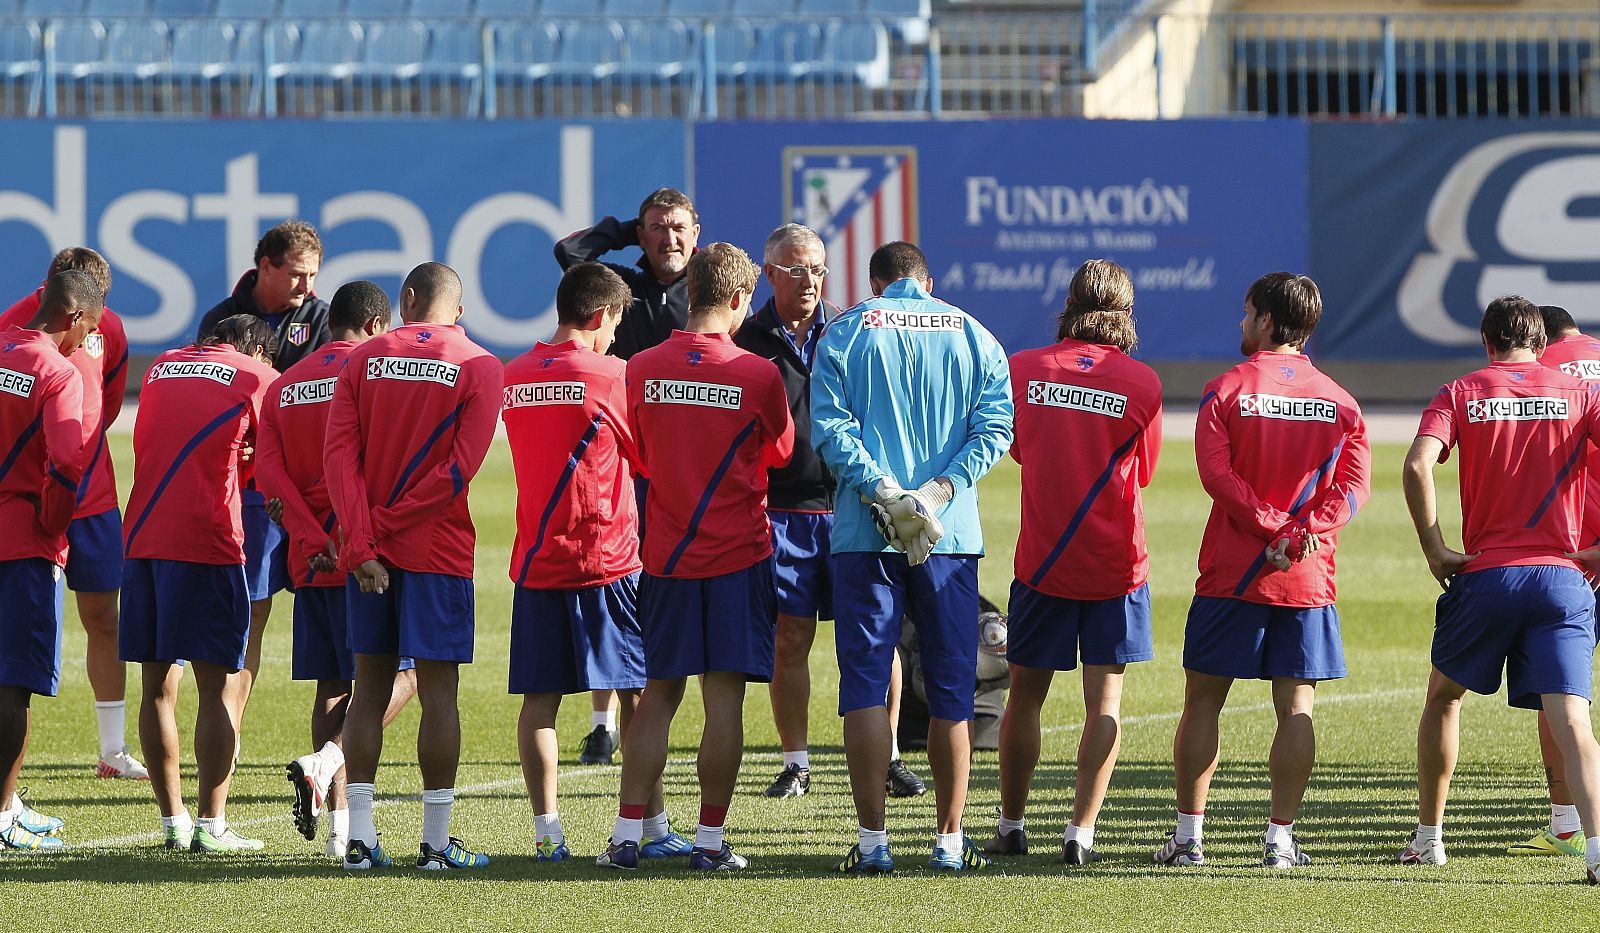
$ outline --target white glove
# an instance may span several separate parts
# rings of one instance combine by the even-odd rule
[[[905,491],[894,482],[885,480],[874,490],[878,500],[871,505],[875,525],[891,546],[908,554],[908,564],[915,566],[924,562],[945,532],[935,513],[952,498],[948,481],[933,480],[914,491]]]
[[[893,478],[886,478],[878,482],[874,488],[873,500],[863,496],[862,501],[868,505],[870,514],[875,526],[888,545],[898,552],[904,553],[906,549],[904,541],[900,538],[892,516],[887,508],[887,504],[906,494]]]

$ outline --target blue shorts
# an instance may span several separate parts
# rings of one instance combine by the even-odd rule
[[[346,580],[347,614],[352,651],[358,655],[395,655],[435,661],[470,663],[473,659],[475,624],[474,587],[470,578],[389,568],[390,585],[384,593],[363,593],[353,575]]]
[[[70,523],[67,533],[69,552],[65,572],[67,586],[75,592],[111,592],[120,588],[123,575],[123,529],[121,513],[116,507],[104,512],[75,519]]]
[[[0,561],[0,661],[0,686],[21,688],[40,695],[55,696],[59,685],[64,592],[62,570],[51,561],[41,558]]]
[[[181,659],[211,663],[229,670],[243,669],[250,622],[249,599],[242,565],[214,565],[172,560],[127,558],[120,600],[119,655],[123,661],[175,663]]]
[[[1063,671],[1076,669],[1080,653],[1085,665],[1119,665],[1150,660],[1154,656],[1148,583],[1121,597],[1099,600],[1079,600],[1049,596],[1015,579],[1010,592],[1006,661],[1027,667]]]
[[[347,597],[345,586],[303,586],[294,590],[292,680],[332,680],[353,681],[355,676],[353,655],[348,627]],[[412,669],[415,661],[402,657],[396,668],[401,671]]]
[[[745,569],[707,578],[688,579],[642,575],[640,587],[640,619],[644,642],[645,671],[650,679],[677,679],[709,672],[739,672],[756,682],[770,681],[773,670],[776,606],[771,558],[766,558]]]
[[[1203,674],[1238,679],[1268,679],[1279,678],[1322,680],[1344,678],[1346,671],[1337,610],[1333,605],[1312,608],[1265,605],[1233,598],[1194,596],[1186,623],[1183,662],[1184,669]]]
[[[1592,694],[1592,663],[1595,646],[1595,595],[1578,571],[1566,567],[1535,565],[1486,569],[1457,575],[1438,600],[1431,662],[1443,675],[1480,695],[1497,693],[1504,668],[1510,706],[1540,709],[1542,694],[1567,694],[1590,699]]]
[[[643,688],[646,681],[643,636],[640,628],[638,600],[639,574],[632,574],[602,586],[568,590],[515,588],[510,645],[509,694],[572,693],[611,689],[628,690]]]
[[[777,611],[784,615],[825,620],[833,619],[832,593],[833,579],[830,543],[833,514],[824,513],[769,510],[774,552]]]
[[[918,567],[911,567],[903,553],[836,553],[836,647],[840,671],[840,713],[886,705],[894,654],[901,635],[902,620],[908,615],[916,628],[918,648],[930,716],[955,722],[973,719],[979,635],[976,556],[935,554]]]
[[[262,601],[289,587],[291,583],[287,567],[287,537],[283,529],[267,517],[265,502],[260,493],[246,490],[242,500],[242,521],[245,537],[245,562],[250,602]]]

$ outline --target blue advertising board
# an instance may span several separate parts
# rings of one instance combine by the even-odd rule
[[[1326,357],[1379,359],[1480,358],[1478,324],[1487,302],[1502,294],[1521,294],[1539,304],[1564,306],[1586,330],[1600,324],[1600,122],[1512,121],[1443,121],[1385,125],[1318,124],[1311,128],[1312,270],[1322,287],[1327,313],[1313,344]]]
[[[978,316],[1011,352],[1051,342],[1072,273],[1087,258],[1111,258],[1128,268],[1134,280],[1141,356],[1148,359],[1229,358],[1238,355],[1238,322],[1247,285],[1265,271],[1307,269],[1308,245],[1306,124],[1292,121],[991,121],[899,123],[706,123],[695,127],[695,198],[703,229],[700,241],[729,240],[757,256],[768,233],[790,220],[816,228],[828,247],[826,297],[844,307],[869,296],[866,263],[876,245],[899,238],[917,242],[928,256],[936,295]]]
[[[200,315],[229,294],[240,274],[251,268],[254,245],[265,228],[286,217],[303,217],[318,226],[327,249],[316,287],[327,298],[343,281],[372,278],[394,296],[406,271],[425,260],[443,260],[462,274],[466,326],[475,338],[503,355],[521,351],[554,329],[553,296],[561,272],[552,256],[553,241],[598,219],[615,199],[628,216],[645,193],[659,186],[686,184],[684,126],[674,121],[550,122],[273,122],[0,122],[0,257],[0,306],[38,286],[54,250],[75,245],[92,245],[110,260],[115,278],[108,304],[124,316],[134,352],[153,352],[192,340]]]

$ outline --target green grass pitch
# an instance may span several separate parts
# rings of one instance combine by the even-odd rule
[[[1038,853],[974,876],[936,877],[926,869],[934,797],[890,802],[889,830],[901,870],[889,879],[841,878],[830,871],[852,842],[855,827],[841,747],[831,626],[822,625],[812,661],[813,795],[796,800],[769,801],[758,795],[778,770],[778,747],[765,687],[748,689],[745,761],[728,835],[752,865],[738,876],[694,877],[680,864],[650,864],[627,877],[603,873],[591,863],[615,815],[616,767],[577,767],[575,748],[588,723],[587,697],[570,697],[562,713],[562,743],[572,763],[563,776],[561,813],[577,858],[565,864],[537,865],[513,732],[520,700],[504,693],[511,587],[506,575],[515,495],[507,450],[498,444],[471,490],[479,530],[477,662],[463,670],[463,749],[454,830],[495,859],[485,871],[442,878],[403,868],[378,876],[347,876],[293,831],[283,764],[306,751],[311,685],[289,681],[289,597],[278,597],[227,815],[268,843],[264,853],[231,858],[169,853],[157,848],[158,816],[146,785],[94,779],[95,735],[80,626],[69,607],[61,697],[35,702],[32,745],[23,778],[39,808],[66,817],[69,849],[54,856],[0,859],[12,930],[623,929],[1127,929],[1173,926],[1188,929],[1504,928],[1524,917],[1590,915],[1578,860],[1505,857],[1505,846],[1530,834],[1547,815],[1532,714],[1506,709],[1502,698],[1470,698],[1464,715],[1463,756],[1445,832],[1452,861],[1443,869],[1407,868],[1389,862],[1415,821],[1414,741],[1435,593],[1406,516],[1398,481],[1402,446],[1375,449],[1375,495],[1341,543],[1339,600],[1351,676],[1319,690],[1317,767],[1298,826],[1316,864],[1284,876],[1258,868],[1273,717],[1265,684],[1239,683],[1223,721],[1223,756],[1206,822],[1210,867],[1197,871],[1152,867],[1149,854],[1172,823],[1171,742],[1182,700],[1181,637],[1208,500],[1197,482],[1191,444],[1170,442],[1147,498],[1158,659],[1131,667],[1125,683],[1123,751],[1097,836],[1107,861],[1091,869],[1066,870],[1053,859],[1068,814],[1081,698],[1077,675],[1063,675],[1047,709],[1045,751],[1028,817]],[[414,706],[389,731],[379,781],[378,825],[396,857],[414,852],[420,825]],[[1016,530],[1017,470],[1006,460],[981,486],[990,556],[981,563],[983,592],[1004,603]],[[701,723],[693,686],[675,726],[666,786],[676,827],[691,829],[697,808],[692,761]],[[978,839],[990,834],[998,801],[996,755],[976,759],[966,827]],[[1454,467],[1440,469],[1442,504],[1453,512]],[[126,436],[115,438],[124,491],[130,474]],[[179,721],[187,749],[194,708],[187,690]],[[925,756],[911,754],[911,765],[927,775]],[[193,763],[185,759],[192,808]]]

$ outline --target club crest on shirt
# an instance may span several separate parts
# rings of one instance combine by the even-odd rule
[[[1038,380],[1031,380],[1028,385],[1028,404],[1070,409],[1117,418],[1124,417],[1128,398],[1124,395],[1085,387]]]
[[[1279,369],[1280,374],[1287,380],[1292,381],[1295,377],[1296,371],[1293,367],[1287,366],[1280,366]]]
[[[452,387],[456,385],[460,370],[458,365],[442,361],[401,357],[374,357],[367,360],[367,380],[382,379],[416,382],[433,382]]]
[[[1335,423],[1338,419],[1338,404],[1330,400],[1318,398],[1300,398],[1263,394],[1243,394],[1239,396],[1240,415],[1246,417],[1262,417],[1280,420]]]
[[[545,382],[539,383],[516,384],[504,388],[503,409],[552,405],[580,405],[585,401],[586,385],[581,382]]]
[[[1577,360],[1561,363],[1559,367],[1562,372],[1578,378],[1590,381],[1600,380],[1600,360],[1585,359],[1587,360]]]
[[[317,379],[290,384],[283,387],[280,394],[280,406],[285,407],[308,404],[320,404],[330,402],[333,396],[336,378]]]
[[[703,354],[699,351],[687,351],[685,355],[687,362],[692,366],[698,366],[703,358]]]
[[[742,387],[679,380],[649,379],[644,382],[644,402],[659,404],[679,404],[728,409],[740,409],[742,394]]]
[[[421,331],[416,334],[416,339],[418,343],[425,343],[429,341],[433,335],[430,331]]]
[[[305,323],[290,323],[287,330],[286,337],[289,343],[295,346],[301,346],[310,338],[310,331],[309,324]]]
[[[964,330],[964,323],[960,313],[944,312],[923,312],[876,308],[863,311],[863,326],[869,328],[881,328],[902,330],[960,332]]]
[[[3,351],[8,353],[15,349],[19,345],[14,342],[9,342],[4,345]]]
[[[83,344],[82,348],[86,354],[92,358],[98,359],[102,357],[104,352],[104,338],[102,332],[96,331],[87,335]]]
[[[337,354],[333,353],[326,353],[322,355],[322,365],[326,366],[331,364],[337,359]]]
[[[1093,358],[1086,356],[1079,356],[1076,361],[1078,368],[1083,371],[1088,371],[1093,367],[1094,363]]]
[[[19,397],[26,398],[30,396],[36,380],[32,375],[7,369],[0,368],[0,391]],[[17,344],[11,344],[5,349],[10,350]]]
[[[155,364],[148,373],[147,382],[173,378],[204,378],[229,386],[237,374],[237,368],[225,364],[202,361],[190,361],[177,360]]]
[[[547,357],[540,360],[540,364],[541,368],[547,368],[554,363],[554,358]]]
[[[1515,421],[1566,420],[1568,416],[1568,400],[1560,397],[1521,397],[1517,398],[1488,398],[1472,399],[1467,402],[1467,415],[1469,423],[1479,423],[1489,421]]]

